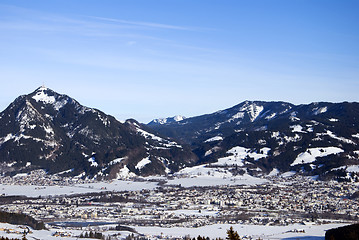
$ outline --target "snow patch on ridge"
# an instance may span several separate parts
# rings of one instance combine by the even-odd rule
[[[5,136],[6,137],[0,138],[0,146],[4,143],[10,140],[15,138],[16,137],[12,134],[10,133]]]
[[[94,157],[92,157],[88,159],[88,163],[89,162],[92,164],[89,166],[94,167],[98,167],[98,163],[96,162]]]
[[[145,167],[145,165],[149,164],[150,162],[151,164],[151,160],[148,158],[150,158],[149,156],[145,158],[138,162],[136,166],[134,167],[139,170],[140,170]]]
[[[244,117],[244,113],[243,112],[239,112],[235,114],[226,122],[231,122],[237,119],[243,119]]]
[[[272,113],[272,114],[264,118],[267,120],[273,119],[276,115],[276,113]]]
[[[316,115],[317,115],[327,112],[327,108],[328,110],[327,106],[319,108],[314,108],[313,110],[313,114]]]
[[[208,143],[207,142],[222,141],[223,139],[224,138],[220,136],[217,136],[210,138],[204,141],[204,142]]]
[[[163,146],[168,147],[174,147],[181,148],[183,147],[179,145],[175,142],[172,142],[157,136],[151,133],[145,131],[145,130],[138,128],[140,127],[136,124],[137,125],[136,128],[137,132],[143,136],[148,139],[151,139],[160,142]]]
[[[315,162],[317,157],[324,157],[329,155],[336,154],[344,152],[344,150],[340,148],[336,147],[325,147],[321,148],[308,148],[306,152],[300,153],[291,165],[292,166],[294,166],[300,164],[305,164]]]
[[[177,116],[166,118],[162,118],[154,119],[152,122],[162,125],[167,123],[174,122],[178,122],[183,120],[187,118],[186,117],[179,115],[175,115]]]
[[[298,121],[300,121],[300,118],[297,117],[297,112],[292,112],[290,115],[289,119],[293,122]]]
[[[165,140],[164,139],[157,136],[153,134],[147,132],[139,128],[137,128],[137,132],[139,133],[146,138],[149,138],[153,140],[161,142]]]
[[[263,106],[259,106],[253,103],[254,104],[250,104],[246,103],[240,110],[242,111],[246,111],[249,115],[251,122],[255,122],[254,121],[260,114],[263,110],[264,108]]]
[[[122,157],[124,158],[118,158],[113,160],[108,164],[111,165],[117,164],[122,162],[122,161],[127,159],[127,157]]]
[[[56,111],[57,109],[57,111],[67,104],[68,103],[67,99],[63,99],[63,100],[55,102],[53,106]]]
[[[38,102],[40,101],[46,104],[52,104],[56,102],[55,98],[54,96],[50,96],[45,93],[44,91],[48,90],[46,89],[48,88],[42,87],[38,89],[38,91],[32,98]]]
[[[133,177],[134,177],[137,175],[135,174],[129,170],[127,166],[125,165],[119,172],[118,174],[117,172],[117,179],[127,179]]]
[[[218,159],[218,162],[214,164],[217,165],[233,165],[242,166],[244,165],[244,161],[247,157],[252,158],[256,161],[260,159],[268,156],[268,152],[272,149],[265,147],[261,149],[261,153],[253,152],[249,149],[243,147],[237,146],[227,151],[227,154],[231,154],[231,156],[225,157]]]
[[[205,152],[205,156],[207,156],[221,149],[219,148],[221,147],[216,146],[211,149]]]
[[[349,139],[347,139],[343,137],[339,137],[334,134],[334,133],[329,130],[327,130],[326,133],[317,133],[316,135],[319,137],[325,135],[327,135],[332,138],[343,142],[346,143],[350,144],[357,145],[355,142]],[[353,137],[356,137],[354,134]]]
[[[307,132],[303,131],[303,127],[299,125],[294,125],[289,127],[292,129],[292,132],[306,133]]]
[[[269,177],[273,176],[277,176],[280,172],[277,168],[274,168],[268,175]]]
[[[177,121],[181,121],[185,119],[185,117],[178,115],[177,115],[173,117],[174,121],[179,122]]]

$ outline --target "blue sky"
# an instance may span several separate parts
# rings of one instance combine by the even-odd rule
[[[297,104],[303,104],[320,101],[340,102],[345,101],[359,101],[359,1],[303,0],[227,0],[141,0],[85,0],[22,0],[0,0],[0,110],[5,109],[18,95],[30,93],[43,84],[60,93],[64,93],[78,100],[81,104],[99,109],[120,119],[134,118],[145,123],[155,118],[182,115],[189,117],[212,112],[230,107],[246,100],[285,101]]]

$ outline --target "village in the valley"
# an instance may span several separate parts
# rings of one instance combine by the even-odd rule
[[[65,188],[74,184],[87,183],[90,193],[74,193],[63,195],[58,195],[31,197],[12,197],[12,201],[3,202],[6,196],[2,197],[1,210],[9,212],[24,213],[44,222],[53,228],[66,229],[81,229],[92,226],[97,229],[99,225],[110,224],[117,224],[121,226],[155,226],[169,228],[177,227],[194,228],[215,224],[247,224],[273,226],[284,226],[292,224],[323,224],[333,222],[353,222],[359,219],[358,187],[355,183],[331,181],[317,181],[310,178],[297,175],[286,177],[275,176],[267,178],[267,182],[257,185],[231,185],[183,187],[179,185],[168,185],[163,181],[159,181],[157,187],[149,189],[118,191],[108,190],[104,187],[99,191],[91,192],[91,184],[95,184],[95,181],[87,180],[60,178],[55,176],[47,177],[43,172],[39,171],[29,175],[15,178],[5,177],[1,178],[1,184],[12,185],[27,185],[35,182],[45,188],[55,184]],[[142,180],[144,185],[148,180]]]

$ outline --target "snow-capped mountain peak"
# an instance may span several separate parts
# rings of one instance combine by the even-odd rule
[[[177,115],[173,117],[164,118],[160,118],[152,120],[149,124],[150,125],[154,125],[158,124],[161,125],[175,122],[179,122],[186,119],[186,117],[179,115]]]
[[[55,103],[56,100],[54,96],[53,95],[49,95],[48,92],[49,89],[43,86],[39,88],[35,91],[35,95],[31,98],[35,99],[38,103],[40,101],[46,104],[51,104]]]
[[[180,115],[177,115],[173,117],[174,121],[179,122],[177,121],[181,121],[185,119],[185,117]]]
[[[134,175],[165,174],[186,166],[186,162],[192,162],[197,159],[190,149],[186,149],[177,143],[158,136],[149,129],[143,129],[143,125],[132,119],[122,123],[118,121],[113,117],[104,113],[99,110],[83,106],[71,97],[56,92],[46,87],[42,86],[30,94],[20,96],[5,109],[0,115],[0,159],[4,164],[15,163],[6,171],[14,172],[40,168],[45,169],[50,173],[57,173],[73,168],[72,174],[77,175],[84,172],[87,177],[100,177],[115,178],[125,167]],[[137,169],[138,162],[147,157],[151,162]],[[119,162],[113,161],[117,159],[124,159]]]
[[[240,109],[241,112],[246,112],[248,115],[251,121],[251,122],[255,121],[255,120],[260,114],[263,110],[265,108],[261,105],[257,104],[254,102],[252,102],[246,101],[244,105]]]

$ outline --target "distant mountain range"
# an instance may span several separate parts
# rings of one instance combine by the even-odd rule
[[[304,105],[295,105],[283,102],[245,101],[233,107],[210,114],[188,118],[179,116],[154,120],[146,125],[131,119],[121,123],[113,117],[93,108],[84,107],[69,96],[57,93],[45,87],[40,87],[32,93],[19,97],[0,114],[0,169],[3,174],[11,175],[36,169],[45,169],[50,174],[59,174],[95,178],[125,178],[134,176],[163,175],[174,173],[186,167],[203,166],[230,170],[234,175],[247,173],[255,176],[272,175],[291,171],[305,175],[316,176],[323,180],[332,179],[351,181],[359,181],[359,103],[329,103],[323,102]]]
[[[346,102],[340,103],[333,103],[323,102],[304,105],[296,105],[280,102],[245,101],[233,107],[210,114],[185,119],[181,121],[162,124],[154,124],[148,125],[159,134],[173,138],[182,143],[189,144],[199,160],[196,164],[207,163],[224,166],[233,165],[235,170],[240,173],[249,173],[253,175],[263,175],[291,171],[295,171],[308,175],[319,176],[320,179],[359,180],[359,104]]]

